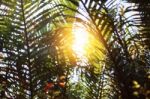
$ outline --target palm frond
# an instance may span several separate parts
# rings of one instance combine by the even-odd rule
[[[39,0],[35,1],[25,0],[27,1],[21,0],[15,0],[11,1],[3,0],[1,1],[0,10],[0,27],[1,39],[3,44],[2,48],[2,52],[5,56],[6,57],[2,60],[1,67],[1,76],[6,83],[5,95],[1,97],[3,97],[30,98],[32,98],[42,92],[43,94],[45,93],[43,89],[46,81],[52,78],[56,74],[52,74],[50,68],[55,68],[55,64],[51,64],[52,62],[51,58],[48,58],[48,48],[52,43],[51,41],[49,45],[42,44],[42,40],[45,34],[50,33],[55,25],[54,22],[55,21],[62,18],[60,14],[61,9],[58,9],[56,4],[52,1],[45,1]],[[60,53],[56,53],[57,56]],[[63,22],[58,22],[61,23]]]

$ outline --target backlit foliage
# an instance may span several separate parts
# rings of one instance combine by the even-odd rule
[[[150,39],[149,32],[150,20],[150,1],[146,0],[67,0],[0,0],[0,98],[29,99],[104,99],[148,99],[150,96],[150,47],[149,43]]]

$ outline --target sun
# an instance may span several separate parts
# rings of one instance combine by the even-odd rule
[[[86,53],[86,49],[85,49],[88,44],[89,40],[89,36],[88,33],[84,27],[80,26],[76,27],[74,27],[73,31],[74,39],[72,47],[73,51],[77,54],[78,57],[81,57],[85,55]]]
[[[73,36],[72,49],[75,54],[77,58],[78,60],[79,58],[79,63],[80,65],[84,65],[88,64],[88,61],[89,59],[92,60],[96,58],[101,60],[101,59],[105,58],[105,48],[102,43],[103,42],[100,42],[98,37],[94,34],[97,32],[91,31],[93,30],[89,28],[80,23],[76,23],[74,27],[73,25],[73,31],[72,29]]]

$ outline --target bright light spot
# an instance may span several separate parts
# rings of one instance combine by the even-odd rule
[[[73,26],[73,31],[72,31],[74,39],[73,42],[72,48],[78,59],[79,59],[76,64],[80,66],[87,66],[86,63],[87,65],[88,61],[86,57],[86,47],[88,46],[89,42],[89,34],[86,30],[84,26],[82,24],[76,23],[74,27]],[[74,68],[74,72],[71,77],[72,77],[71,82],[75,82],[75,83],[79,81],[80,79],[79,74],[80,76],[81,71],[79,69],[77,72],[77,68]]]
[[[73,83],[74,83],[78,82],[79,78],[79,76],[78,78],[79,74],[77,74],[77,68],[75,66],[73,73],[72,71],[71,78],[73,79],[69,80]]]
[[[82,57],[86,54],[85,48],[88,43],[88,33],[84,28],[79,26],[80,27],[75,27],[73,30],[74,39],[73,46],[72,47],[74,51],[77,55],[77,56],[81,58]]]
[[[90,61],[96,59],[100,59],[100,60],[104,58],[104,56],[102,52],[97,49],[99,49],[103,50],[104,47],[103,47],[101,42],[99,42],[98,38],[95,37],[94,32],[95,31],[91,31],[93,30],[89,28],[84,26],[83,24],[79,23],[75,23],[75,26],[74,24],[72,32],[73,34],[74,39],[73,37],[73,39],[72,48],[74,52],[76,55],[77,59],[76,64],[78,69],[77,71],[75,68],[76,73],[73,73],[71,76],[71,82],[76,82],[80,81],[80,76],[82,68],[78,68],[79,67],[86,67],[90,64],[89,63],[95,64],[93,65],[98,69],[94,70],[95,73],[99,73],[100,67],[100,65],[96,65],[98,64],[94,62],[96,61]]]

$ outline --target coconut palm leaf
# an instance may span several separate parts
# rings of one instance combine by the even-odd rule
[[[0,66],[0,81],[2,82],[0,92],[2,98],[32,98],[46,98],[49,96],[52,98],[69,98],[74,99],[78,98],[93,99],[109,98],[120,99],[144,99],[149,97],[149,64],[150,66],[149,57],[149,22],[149,1],[127,0],[120,1],[116,0],[9,0],[1,0],[0,3]],[[82,23],[91,36],[91,40],[93,43],[89,46],[87,46],[87,55],[85,56],[88,60],[85,67],[80,67],[82,66],[75,67],[79,61],[77,57],[74,53],[71,46],[73,38],[71,33],[73,28],[77,26],[73,23]],[[80,81],[75,86],[70,83],[69,80],[74,67],[80,72]],[[55,87],[46,95],[43,89],[47,84],[47,80],[55,82]],[[65,87],[61,89],[58,85],[61,75],[65,76]],[[68,26],[68,21],[70,22]]]
[[[86,17],[89,23],[88,25],[87,23],[87,28],[89,28],[93,30],[95,32],[91,32],[95,35],[105,48],[108,55],[108,60],[112,62],[112,65],[111,63],[109,68],[109,64],[106,64],[108,68],[113,69],[109,72],[115,72],[111,74],[108,75],[114,75],[114,80],[117,84],[116,83],[117,87],[113,87],[114,89],[118,87],[118,89],[116,90],[118,94],[117,96],[121,95],[122,98],[132,98],[137,96],[135,95],[134,97],[134,91],[131,87],[134,80],[133,78],[130,78],[130,76],[134,77],[138,73],[134,71],[140,70],[144,72],[143,73],[142,75],[146,75],[144,64],[142,65],[143,69],[139,69],[139,68],[135,66],[135,63],[137,60],[139,63],[139,58],[134,59],[134,61],[132,60],[133,56],[133,54],[129,49],[134,46],[135,49],[138,49],[136,54],[141,55],[137,53],[142,49],[139,49],[139,44],[134,37],[136,36],[137,28],[139,28],[139,26],[141,26],[139,22],[140,20],[139,16],[140,14],[134,12],[138,11],[135,7],[134,9],[130,6],[124,9],[124,8],[120,1],[119,4],[117,2],[108,0],[104,1],[90,0],[82,0],[76,1],[72,0],[68,0],[78,7],[78,9],[76,9],[72,10],[72,8],[70,8],[72,11],[76,11],[78,13],[83,15],[83,17]],[[139,81],[140,79],[144,79],[143,80],[145,84],[146,82],[145,78],[140,78],[137,77],[136,80]],[[134,66],[133,67],[130,65],[134,65]],[[84,24],[85,26],[85,22],[83,22]],[[81,9],[82,11],[78,10]],[[130,13],[131,15],[127,14]],[[120,91],[118,91],[119,88]]]
[[[51,42],[48,44],[42,40],[47,36],[45,35],[49,34],[55,27],[55,23],[64,23],[60,21],[58,21],[63,19],[60,12],[63,11],[55,4],[56,2],[50,0],[46,1],[40,0],[32,0],[34,1],[26,0],[13,0],[9,1],[5,0],[2,0],[0,4],[0,30],[1,36],[0,34],[1,42],[1,52],[4,56],[0,66],[1,74],[0,73],[1,79],[5,85],[4,92],[5,93],[0,97],[5,98],[13,97],[16,98],[29,98],[33,99],[33,97],[39,97],[40,94],[45,94],[44,90],[44,86],[47,80],[51,79],[57,76],[57,75],[58,74],[54,73],[56,68],[54,62],[58,60],[52,60],[52,58],[50,58],[56,56],[60,53],[55,53],[52,57],[49,53],[49,49],[54,49],[55,44],[53,45],[56,41]]]

